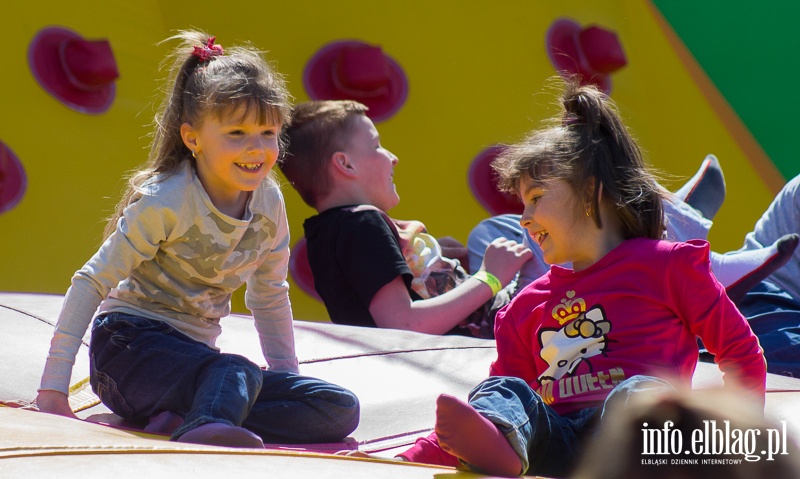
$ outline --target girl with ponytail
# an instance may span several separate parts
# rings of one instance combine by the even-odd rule
[[[611,404],[624,403],[632,396],[670,391],[676,386],[689,386],[698,360],[698,336],[713,355],[724,375],[725,387],[753,396],[763,407],[767,369],[757,338],[709,269],[709,245],[706,241],[670,242],[661,239],[664,228],[661,189],[645,165],[639,148],[625,127],[611,99],[593,87],[568,83],[561,98],[562,109],[553,126],[536,132],[506,150],[494,163],[503,188],[518,195],[525,205],[520,222],[540,248],[551,270],[527,286],[496,317],[497,360],[491,365],[491,376],[472,390],[467,401],[443,394],[437,401],[435,435],[422,439],[401,457],[412,461],[443,460],[442,450],[472,469],[501,476],[534,475],[565,478],[576,464],[584,443],[603,422],[614,419],[605,414]]]

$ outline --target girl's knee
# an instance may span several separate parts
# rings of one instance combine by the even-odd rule
[[[357,411],[360,409],[360,404],[359,400],[355,394],[348,390],[341,387],[337,393],[337,403],[344,408],[353,409]]]
[[[360,402],[357,396],[347,389],[336,386],[335,385],[328,396],[328,401],[332,408],[338,412],[336,414],[343,429],[350,429],[344,434],[346,435],[352,432],[356,427],[360,420]]]
[[[505,376],[495,376],[486,379],[476,386],[470,394],[470,396],[479,391],[490,391],[494,390],[501,391],[511,391],[517,393],[524,393],[533,392],[529,385],[523,380],[517,377]]]
[[[263,371],[259,366],[243,356],[232,354],[222,353],[218,359],[214,362],[213,369],[223,369],[227,371],[232,371],[238,375],[242,375],[248,386],[250,386],[260,390],[263,382]]]
[[[330,416],[336,424],[333,428],[337,431],[333,434],[340,437],[346,437],[355,430],[360,421],[360,402],[356,395],[347,389],[338,386],[332,385],[327,394],[327,399]]]
[[[360,404],[354,396],[355,400],[350,408],[347,408],[342,415],[340,421],[341,427],[340,436],[345,437],[352,433],[356,429],[360,422]]]
[[[607,397],[603,406],[602,415],[604,418],[612,409],[624,407],[631,397],[646,394],[658,394],[675,389],[673,385],[664,379],[651,376],[637,375],[626,379],[615,386]]]
[[[537,392],[532,389],[524,380],[514,377],[505,377],[499,376],[486,379],[472,390],[468,397],[470,403],[481,402],[494,402],[499,401],[506,402],[511,401],[520,404],[523,409],[528,410],[535,409],[542,406],[544,402]]]
[[[663,390],[671,390],[675,388],[671,383],[661,378],[643,375],[635,375],[621,382],[612,390],[612,394],[617,390],[626,390],[630,392],[658,391]]]

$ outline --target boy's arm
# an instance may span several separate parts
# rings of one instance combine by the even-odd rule
[[[492,290],[488,285],[474,278],[468,279],[455,288],[441,295],[426,300],[412,301],[402,278],[398,277],[384,286],[374,295],[369,307],[370,313],[378,326],[382,328],[403,329],[432,334],[445,334],[492,297]],[[531,251],[518,243],[500,238],[488,245],[481,269],[495,275],[505,287],[514,278],[521,265],[531,257]]]

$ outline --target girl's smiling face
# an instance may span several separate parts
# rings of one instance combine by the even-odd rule
[[[550,264],[572,263],[574,270],[584,269],[598,260],[599,235],[602,230],[597,228],[592,218],[586,215],[586,209],[569,184],[562,179],[550,179],[543,182],[537,182],[526,176],[520,181],[519,194],[525,207],[519,223],[529,232],[531,239],[540,246],[545,261]]]
[[[272,169],[279,155],[278,139],[282,126],[273,122],[268,114],[264,122],[254,109],[247,111],[241,107],[227,114],[220,116],[212,113],[205,116],[200,126],[196,128],[185,122],[181,128],[181,134],[187,147],[196,153],[196,168],[198,177],[213,203],[224,212],[229,213],[228,207],[233,207],[234,211],[244,207],[250,192],[256,189]]]

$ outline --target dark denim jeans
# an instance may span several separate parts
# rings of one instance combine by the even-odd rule
[[[498,376],[486,379],[472,390],[469,396],[469,404],[498,427],[504,434],[522,461],[523,473],[553,477],[566,477],[576,465],[581,454],[583,441],[595,432],[597,420],[601,421],[606,407],[619,401],[625,402],[633,394],[639,394],[672,387],[668,382],[648,376],[634,376],[618,384],[607,397],[603,408],[589,408],[562,417],[548,405],[526,382],[519,378]]]
[[[171,411],[184,417],[186,423],[172,434],[172,440],[203,423],[215,422],[244,427],[262,437],[265,442],[280,443],[306,443],[339,441],[355,430],[359,420],[359,403],[354,394],[345,389],[320,380],[295,374],[265,371],[243,356],[221,353],[179,332],[166,323],[123,313],[112,313],[95,319],[89,350],[91,365],[90,379],[93,390],[108,408],[123,418],[140,422],[163,411]]]
[[[800,377],[800,298],[794,298],[787,292],[769,281],[763,281],[750,290],[737,305],[739,309],[748,321],[754,333],[758,338],[767,362],[767,370],[771,373],[795,377]]]

